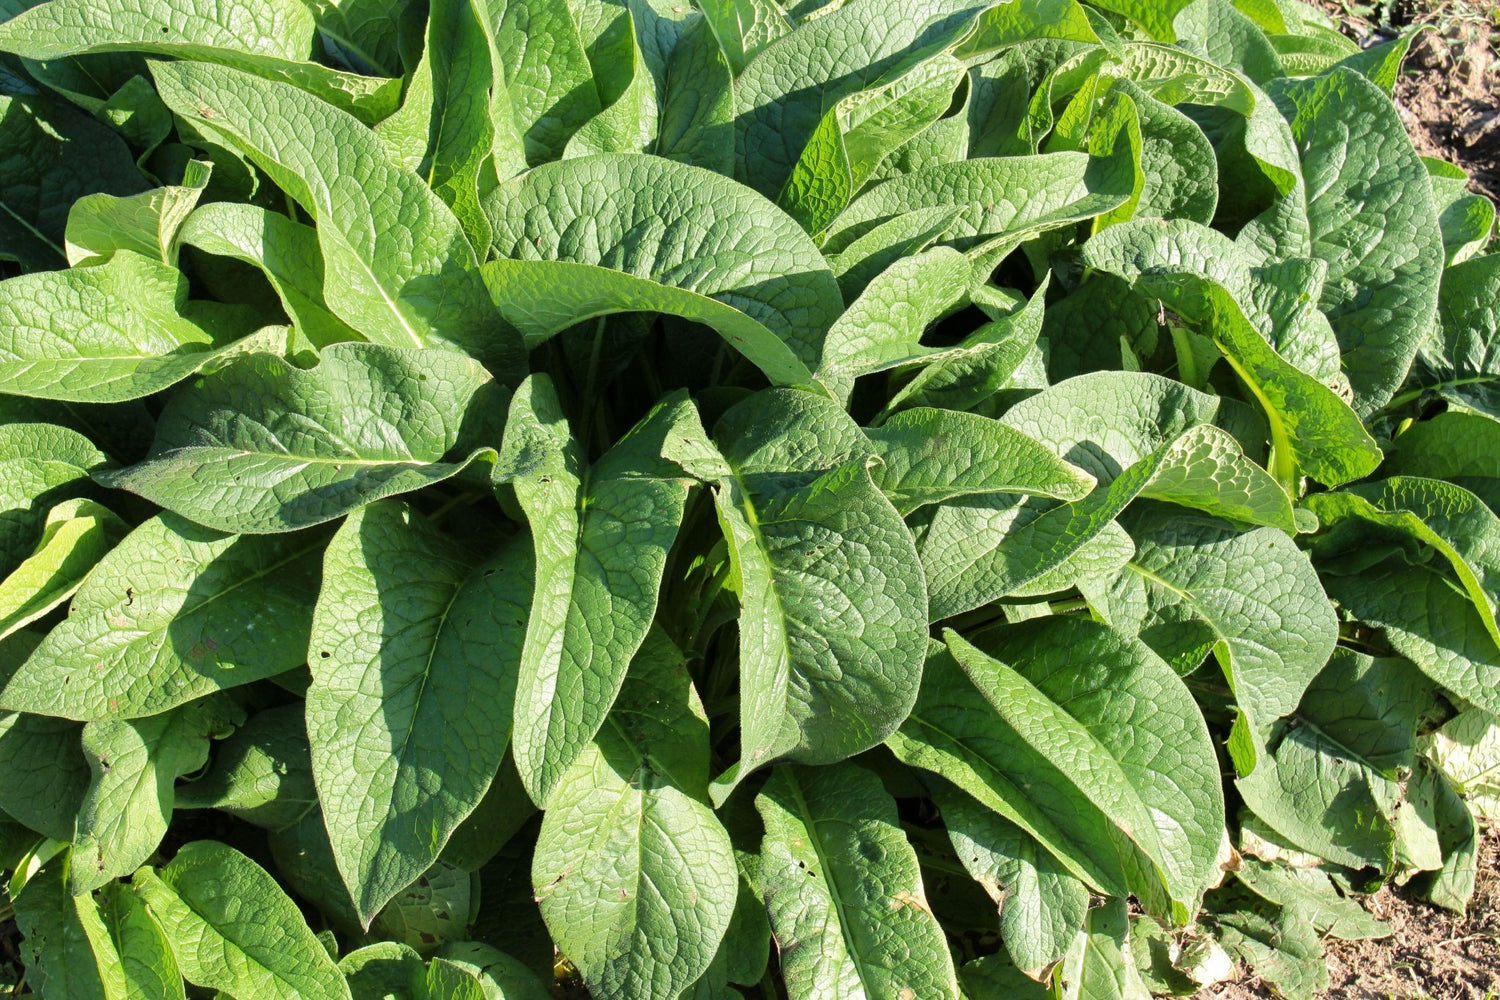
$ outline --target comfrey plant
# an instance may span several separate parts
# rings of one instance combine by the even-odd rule
[[[1473,890],[1477,818],[1499,812],[1500,256],[1486,255],[1496,212],[1453,168],[1415,154],[1389,97],[1409,38],[1361,52],[1297,0],[798,0],[111,0],[5,0],[0,13],[0,746],[0,848],[28,991],[46,1000],[539,998],[872,1000],[1107,999],[1190,993],[1244,961],[1291,998],[1323,982],[1321,939],[1387,933],[1349,896],[1399,876],[1456,910]]]

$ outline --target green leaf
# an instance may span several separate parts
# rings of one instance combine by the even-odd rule
[[[608,154],[543,165],[498,188],[485,202],[495,233],[494,254],[524,260],[560,260],[597,265],[713,298],[757,320],[787,343],[809,369],[817,363],[823,337],[843,307],[836,281],[810,237],[772,204],[735,182],[701,169],[652,157]]]
[[[414,992],[412,984],[426,977],[422,958],[408,945],[390,941],[380,941],[351,951],[340,959],[337,967],[346,977],[353,1000],[427,1000]]]
[[[85,490],[88,481],[86,470],[68,462],[29,457],[0,460],[0,569],[8,574],[18,568],[33,553],[44,532],[46,516],[51,507]],[[0,435],[1,441],[10,435]],[[13,439],[4,442],[11,446]]]
[[[1294,532],[1291,498],[1257,465],[1241,452],[1241,441],[1259,442],[1261,430],[1239,404],[1198,392],[1178,382],[1147,373],[1103,372],[1070,379],[1023,401],[1006,412],[1004,423],[1038,440],[1107,484],[1167,445],[1167,458],[1139,495],[1193,507],[1248,524],[1266,524]],[[1081,407],[1087,407],[1092,416],[1085,424],[1076,419]]]
[[[1382,407],[1400,386],[1435,312],[1443,254],[1441,233],[1424,166],[1412,147],[1393,105],[1376,84],[1350,69],[1338,68],[1309,81],[1280,81],[1272,91],[1297,141],[1308,193],[1304,211],[1311,227],[1311,253],[1330,264],[1319,305],[1330,320],[1343,353],[1343,365],[1354,388],[1354,408],[1363,417]]]
[[[995,954],[971,961],[960,967],[959,974],[961,984],[966,996],[973,1000],[1045,1000],[1054,996],[1048,987],[1029,978],[1014,965],[1006,955]]]
[[[1130,98],[1139,116],[1141,135],[1141,165],[1143,185],[1133,214],[1138,217],[1152,217],[1189,219],[1208,225],[1213,219],[1218,199],[1216,159],[1211,145],[1199,126],[1171,105],[1155,99],[1139,86],[1127,79],[1114,84],[1116,89]]]
[[[213,762],[204,774],[176,787],[175,806],[180,809],[213,808],[272,831],[288,828],[318,806],[302,703],[294,703],[257,712],[216,747]]]
[[[1214,916],[1214,925],[1225,947],[1262,979],[1271,984],[1283,995],[1296,1000],[1310,1000],[1328,985],[1328,967],[1324,956],[1321,937],[1314,928],[1313,913],[1301,902],[1282,908],[1274,907],[1241,893],[1237,898],[1238,905],[1230,905]]]
[[[54,60],[69,56],[128,51],[235,67],[269,80],[285,81],[318,99],[374,123],[393,110],[399,95],[399,82],[340,72],[306,60],[312,44],[313,18],[307,6],[294,0],[250,0],[231,9],[206,8],[186,0],[51,0],[0,24],[0,49],[34,60]]]
[[[771,0],[705,0],[700,5],[706,22],[723,53],[733,74],[738,75],[749,61],[768,45],[791,32],[793,27],[780,7]]]
[[[999,907],[999,930],[1006,951],[1019,970],[1033,979],[1042,980],[1055,963],[1061,960],[1085,919],[1089,904],[1088,889],[1020,827],[975,801],[972,797],[945,784],[934,789],[944,823],[961,863]]]
[[[117,402],[151,395],[250,345],[238,341],[244,332],[234,324],[213,322],[214,313],[185,314],[189,282],[176,268],[123,249],[99,266],[23,275],[0,283],[0,376],[8,393],[74,402]],[[61,314],[77,318],[61,330],[53,319]]]
[[[876,276],[905,258],[920,253],[943,234],[960,214],[960,208],[952,205],[940,205],[935,207],[915,210],[892,218],[875,226],[836,253],[828,252],[829,266],[834,270],[846,298],[856,298]]]
[[[513,402],[501,462],[532,527],[536,559],[536,587],[527,622],[516,699],[513,751],[518,771],[532,799],[542,806],[601,726],[655,614],[666,560],[681,523],[690,481],[670,455],[672,437],[699,420],[685,393],[669,396],[591,467],[585,468],[581,449],[572,436],[549,379],[536,375],[523,384]]]
[[[511,99],[516,124],[526,142],[526,161],[534,166],[560,157],[569,137],[601,109],[589,65],[573,14],[565,0],[485,0],[493,36]]]
[[[478,363],[454,352],[406,350],[358,344],[337,344],[323,351],[316,367],[304,370],[265,353],[246,357],[174,394],[160,419],[151,457],[136,465],[96,476],[104,484],[134,492],[197,522],[235,532],[285,532],[331,520],[376,499],[413,490],[450,478],[492,450],[481,448],[445,461],[460,446],[469,407],[482,408],[492,387],[488,372]]]
[[[901,723],[918,693],[927,622],[925,585],[910,531],[870,477],[870,444],[837,404],[805,392],[772,390],[755,395],[724,416],[717,433],[728,467],[716,486],[715,503],[740,601],[741,759],[715,781],[714,796],[720,802],[748,773],[782,756],[809,763],[833,763],[878,744]]]
[[[1487,196],[1469,193],[1468,174],[1443,160],[1422,157],[1432,184],[1434,199],[1439,212],[1439,224],[1444,244],[1446,264],[1450,266],[1484,251],[1495,226],[1496,206]]]
[[[16,924],[23,938],[20,951],[26,964],[30,989],[44,1000],[114,1000],[125,995],[116,969],[101,969],[85,925],[84,908],[94,907],[92,897],[73,897],[66,890],[68,854],[64,852],[56,855],[26,881],[24,889],[13,899]]]
[[[71,841],[75,818],[90,781],[90,769],[81,749],[81,726],[74,722],[42,715],[0,713],[0,810],[25,826],[55,840]],[[0,648],[0,653],[9,662],[12,644],[40,636],[23,632]]]
[[[85,932],[90,934],[96,958],[115,967],[123,988],[119,995],[123,998],[143,997],[152,1000],[180,1000],[185,997],[184,985],[174,956],[163,930],[136,894],[125,883],[113,882],[104,886],[98,899],[74,897],[84,919]],[[88,908],[97,905],[98,921],[91,920]],[[105,936],[96,935],[101,928]]]
[[[1074,558],[1138,497],[1154,497],[1247,523],[1272,523],[1291,529],[1289,499],[1266,474],[1244,458],[1228,432],[1202,423],[1163,443],[1122,470],[1108,462],[1093,468],[1100,484],[1083,499],[1057,506],[1048,500],[1002,493],[973,496],[946,503],[936,512],[920,546],[931,598],[930,615],[935,621],[968,611],[1005,596],[1020,594]],[[1066,452],[1082,460],[1079,448]]]
[[[622,312],[652,312],[672,315],[709,326],[756,365],[775,384],[806,384],[813,379],[807,367],[782,336],[738,309],[701,293],[591,264],[562,261],[504,260],[491,261],[480,268],[497,310],[525,337],[528,346],[534,347],[558,333],[587,320]]]
[[[1490,713],[1500,713],[1500,650],[1466,592],[1451,579],[1451,567],[1428,562],[1409,564],[1398,555],[1351,577],[1330,573],[1323,577],[1329,596],[1360,621],[1382,628],[1390,645],[1445,688]]]
[[[1151,994],[1128,954],[1129,919],[1126,900],[1115,898],[1089,909],[1082,931],[1076,937],[1057,974],[1062,988],[1059,993],[1061,1000],[1146,1000]]]
[[[1094,485],[1094,478],[1055,456],[1047,446],[1006,424],[975,414],[926,408],[901,411],[879,427],[865,432],[884,463],[871,469],[874,480],[904,516],[924,505],[972,494],[1002,492],[1051,497],[1066,501],[1083,499]]]
[[[1283,347],[1268,340],[1297,319],[1276,302],[1282,291],[1276,283],[1289,277],[1283,269],[1255,273],[1220,234],[1193,224],[1146,221],[1115,227],[1089,241],[1084,250],[1085,262],[1129,279],[1139,292],[1161,298],[1169,307],[1213,337],[1238,375],[1246,382],[1271,423],[1271,436],[1278,477],[1286,486],[1294,477],[1289,469],[1297,469],[1330,486],[1366,476],[1379,463],[1380,449],[1336,390],[1307,371],[1313,364],[1295,365],[1278,351],[1296,349],[1298,337],[1287,337]]]
[[[178,230],[192,211],[209,180],[210,164],[195,160],[188,163],[182,185],[162,187],[122,198],[102,193],[85,196],[72,204],[65,233],[65,247],[70,267],[102,263],[120,249],[128,249],[170,265],[176,264]]]
[[[1477,816],[1493,822],[1500,817],[1500,720],[1490,713],[1470,707],[1460,712],[1432,733],[1418,738],[1420,747],[1462,795]]]
[[[1203,622],[1214,635],[1213,652],[1230,684],[1239,713],[1229,743],[1230,754],[1241,775],[1254,769],[1271,723],[1294,710],[1306,688],[1328,660],[1338,636],[1337,622],[1311,563],[1287,535],[1270,527],[1239,531],[1213,519],[1152,508],[1126,523],[1138,548],[1121,585],[1142,592],[1151,623]]]
[[[1396,477],[1307,498],[1306,506],[1317,515],[1323,528],[1333,532],[1318,542],[1315,553],[1320,559],[1335,556],[1343,549],[1355,548],[1364,543],[1363,532],[1348,522],[1357,520],[1409,539],[1416,547],[1429,546],[1449,562],[1494,641],[1500,644],[1500,626],[1496,622],[1496,594],[1500,589],[1500,519],[1477,496],[1458,486],[1439,480],[1410,477]]]
[[[738,880],[729,837],[707,804],[708,724],[680,654],[660,631],[650,633],[635,658],[610,718],[557,784],[545,813],[532,867],[533,884],[544,918],[560,949],[575,963],[593,995],[603,998],[676,997],[709,967],[734,912]]]
[[[872,278],[855,301],[830,328],[824,342],[817,378],[838,398],[846,402],[858,377],[886,370],[936,352],[919,342],[927,327],[961,303],[970,268],[961,255],[945,247],[925,252],[899,258],[888,268]]]
[[[319,35],[328,53],[354,70],[389,76],[399,76],[402,64],[399,52],[399,22],[407,7],[406,0],[312,0],[308,4],[314,15]]]
[[[1096,5],[1103,9],[1117,13],[1142,27],[1152,37],[1164,42],[1174,42],[1177,37],[1172,20],[1186,4],[1186,0],[1165,0],[1161,3],[1150,0],[1103,0]]]
[[[1100,779],[1080,774],[1075,764],[1055,755],[1075,739],[1114,762],[1128,787],[1111,793],[1116,804],[1103,807],[1153,860],[1170,895],[1175,923],[1192,914],[1203,891],[1217,880],[1223,809],[1216,764],[1206,727],[1181,680],[1143,645],[1098,624],[1078,619],[1049,617],[1014,626],[1000,627],[975,635],[984,653],[970,647],[957,649],[954,655],[991,704],[1008,687],[1024,692],[1025,706],[1001,711],[1005,724],[1081,788],[1087,789]],[[1158,758],[1133,735],[1147,730],[1179,750],[1173,759]],[[1051,715],[1064,722],[1053,749],[1030,728]],[[1154,832],[1129,820],[1132,795],[1148,805]]]
[[[200,207],[188,217],[180,229],[180,241],[214,255],[235,258],[262,269],[296,329],[319,347],[346,340],[364,339],[358,332],[333,313],[325,299],[323,280],[323,259],[315,229],[257,205],[217,202]]]
[[[1418,716],[1430,702],[1431,684],[1401,657],[1375,658],[1340,649],[1310,686],[1278,742],[1252,775],[1240,778],[1236,784],[1247,806],[1278,834],[1297,847],[1351,868],[1372,865],[1384,871],[1390,868],[1396,835],[1392,825],[1404,794],[1405,778],[1414,764],[1414,742]]]
[[[916,856],[898,822],[896,806],[875,775],[851,763],[818,768],[778,767],[755,800],[765,826],[757,875],[778,945],[787,994],[795,1000],[855,995],[891,1000],[907,996],[957,998],[956,977],[944,935],[927,902]]]
[[[1176,46],[1154,42],[1135,42],[1124,45],[1122,52],[1121,67],[1126,77],[1138,84],[1156,99],[1170,105],[1188,103],[1220,107],[1248,116],[1252,115],[1257,102],[1257,92],[1248,82],[1233,71]],[[1125,3],[1135,3],[1139,0],[1120,0]],[[1171,42],[1169,36],[1162,41]]]
[[[65,501],[50,510],[34,553],[0,581],[0,639],[5,638],[58,606],[71,597],[91,569],[127,531],[124,523],[108,509],[89,499]]]
[[[28,269],[58,268],[65,263],[65,226],[70,207],[78,198],[97,192],[128,197],[146,189],[150,184],[137,168],[128,146],[104,125],[70,108],[40,97],[0,95],[0,177],[5,177],[4,192],[0,197],[0,260],[15,260]],[[16,22],[0,25],[0,32]]]
[[[1241,11],[1232,0],[1195,0],[1182,8],[1175,16],[1173,26],[1179,43],[1223,66],[1237,70],[1256,83],[1263,85],[1270,79],[1285,75],[1275,49],[1261,28],[1252,17]]]
[[[369,933],[372,938],[397,940],[407,944],[424,954],[453,939],[467,936],[467,928],[476,911],[480,886],[477,874],[464,871],[446,863],[439,861],[408,885],[396,893],[373,920]]]
[[[659,134],[655,152],[657,156],[726,174],[732,173],[734,159],[734,108],[730,65],[705,18],[688,22],[673,50],[668,64],[658,126]]]
[[[963,39],[981,8],[964,0],[924,0],[899,8],[873,0],[854,0],[805,23],[749,60],[733,82],[736,111],[736,161],[734,175],[766,196],[775,197],[791,175],[794,165],[828,109],[844,98],[895,77],[904,68]]]
[[[185,978],[192,984],[236,995],[279,1000],[351,1000],[349,986],[290,898],[262,868],[234,849],[213,841],[196,841],[185,845],[159,875],[148,867],[136,873],[132,884],[163,928]]]
[[[1036,356],[1037,340],[1042,328],[1044,304],[1051,278],[1044,278],[1043,282],[1021,308],[983,324],[951,348],[931,353],[919,362],[921,366],[910,380],[892,395],[878,419],[891,411],[910,406],[928,406],[957,410],[968,410],[984,404],[1016,379],[1028,360]]]
[[[0,707],[82,720],[131,719],[152,716],[224,688],[246,684],[293,669],[304,662],[323,534],[275,537],[229,536],[194,525],[167,514],[140,525],[95,566],[75,596],[67,619],[51,631],[29,659],[9,678],[0,694]]]
[[[1417,380],[1426,392],[1434,392],[1448,400],[1452,407],[1475,410],[1500,420],[1500,338],[1496,336],[1499,317],[1494,298],[1500,288],[1500,253],[1477,257],[1445,270],[1439,302],[1439,331],[1424,344],[1419,360]],[[1411,399],[1410,391],[1399,398]]]
[[[307,693],[306,717],[315,779],[334,853],[361,919],[368,923],[389,899],[424,873],[436,860],[454,827],[478,805],[501,763],[509,735],[524,621],[531,598],[531,550],[523,535],[490,556],[446,537],[400,501],[379,501],[351,514],[334,536],[324,556],[323,584],[313,618],[309,650],[312,681]],[[359,728],[347,724],[354,718],[371,720]]]
[[[657,127],[657,105],[656,82],[640,47],[630,11],[626,10],[609,19],[587,45],[587,51],[603,109],[584,123],[569,140],[563,152],[563,159],[601,153],[643,153],[654,143]]]
[[[1500,420],[1477,413],[1450,410],[1412,425],[1395,438],[1385,469],[1392,473],[1448,480],[1477,494],[1495,511],[1500,511]]]
[[[1018,242],[1027,235],[1095,217],[1124,204],[1134,191],[1134,156],[1123,150],[1103,157],[1070,151],[1031,156],[984,158],[928,166],[878,185],[854,201],[831,226],[824,247],[830,252],[842,252],[877,225],[905,212],[942,206],[959,206],[961,212],[940,238],[941,244],[976,253],[1002,241]]]
[[[481,253],[491,244],[491,230],[480,204],[480,192],[495,180],[494,156],[508,145],[512,160],[504,167],[519,170],[523,164],[520,139],[513,126],[506,130],[501,116],[510,113],[510,99],[501,74],[492,64],[493,53],[484,3],[475,4],[469,0],[441,0],[430,5],[424,58],[432,73],[433,101],[426,136],[426,152],[417,169],[420,176],[455,214],[474,249]]]
[[[534,973],[516,958],[479,942],[450,942],[440,950],[439,955],[442,961],[465,970],[480,982],[484,1000],[547,1000],[550,995]]]
[[[1386,937],[1392,933],[1391,926],[1375,918],[1355,900],[1340,894],[1327,874],[1319,870],[1265,862],[1253,857],[1243,857],[1235,875],[1238,880],[1264,899],[1283,907],[1306,903],[1304,910],[1312,915],[1311,919],[1319,932],[1345,940],[1373,939]]]
[[[398,347],[452,346],[492,362],[506,374],[520,363],[520,344],[487,307],[488,298],[474,269],[478,262],[456,216],[421,178],[390,163],[378,139],[356,119],[287,84],[263,80],[223,66],[180,63],[153,63],[152,71],[164,101],[178,114],[248,157],[315,219],[326,270],[324,292],[331,310],[372,341]]]
[[[1339,64],[1362,73],[1389,95],[1394,89],[1402,66],[1414,41],[1420,37],[1426,26],[1418,26],[1403,32],[1396,37],[1346,56]]]
[[[778,203],[810,233],[821,233],[834,221],[890,154],[936,122],[949,109],[955,89],[964,72],[964,64],[946,52],[920,62],[900,76],[877,87],[843,97],[826,112],[814,130],[779,195]]]
[[[1010,667],[995,661],[955,636],[950,640],[963,650],[966,665],[940,647],[928,658],[919,702],[888,744],[902,762],[939,774],[1037,840],[1068,872],[1093,888],[1120,895],[1133,889],[1146,907],[1165,913],[1168,907],[1161,871],[1131,837],[1144,837],[1154,855],[1160,853],[1159,836],[1138,791],[1087,728]],[[1070,745],[1101,757],[1100,774],[1084,769],[1070,774],[1060,752]],[[1153,655],[1136,645],[1135,659],[1143,662]]]
[[[1476,888],[1479,871],[1478,858],[1479,850],[1476,814],[1438,768],[1425,759],[1419,759],[1411,783],[1412,799],[1432,798],[1431,816],[1423,818],[1430,823],[1441,853],[1442,867],[1418,877],[1416,888],[1429,902],[1459,914],[1467,913]]]
[[[167,832],[174,805],[175,780],[199,769],[207,762],[210,740],[225,735],[244,715],[233,703],[211,698],[178,707],[161,715],[142,719],[92,721],[83,728],[82,740],[94,777],[79,810],[73,842],[69,886],[74,895],[83,895],[131,872],[150,858]]]

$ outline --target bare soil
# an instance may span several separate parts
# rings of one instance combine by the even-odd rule
[[[1397,104],[1418,152],[1454,163],[1470,174],[1472,189],[1500,202],[1500,81],[1494,73],[1477,68],[1491,65],[1495,54],[1491,49],[1488,32],[1471,25],[1458,39],[1429,32],[1415,48],[1394,93]]]
[[[1352,13],[1353,0],[1315,0],[1356,42],[1367,46],[1400,31],[1418,26],[1426,28],[1413,48],[1394,91],[1395,101],[1418,153],[1450,162],[1470,173],[1470,188],[1500,203],[1500,64],[1500,19],[1496,0],[1377,0],[1372,6],[1384,13],[1384,24],[1378,24]]]
[[[1321,996],[1334,1000],[1495,1000],[1500,997],[1500,830],[1491,830],[1481,845],[1476,891],[1467,916],[1461,917],[1408,896],[1403,889],[1387,887],[1361,901],[1371,913],[1392,925],[1392,936],[1379,940],[1325,942],[1331,987]],[[1278,994],[1248,972],[1243,979],[1200,992],[1194,1000],[1265,1000]]]

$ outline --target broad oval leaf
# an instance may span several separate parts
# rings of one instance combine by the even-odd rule
[[[1394,824],[1406,792],[1405,781],[1415,763],[1414,747],[1419,716],[1432,697],[1432,684],[1402,657],[1371,657],[1340,648],[1308,689],[1278,742],[1254,773],[1235,782],[1247,806],[1290,844],[1344,866],[1390,869],[1398,835]]]
[[[400,91],[399,82],[340,72],[308,60],[313,41],[313,19],[306,5],[289,0],[250,0],[229,6],[205,7],[187,0],[49,0],[0,25],[0,49],[36,60],[122,51],[174,57],[238,67],[270,80],[282,80],[372,123],[394,110]]]
[[[236,850],[214,841],[195,841],[184,846],[159,874],[147,867],[136,873],[132,884],[165,931],[184,977],[192,984],[234,995],[280,1000],[352,1000],[346,981],[293,902],[265,870]]]
[[[144,397],[170,386],[246,345],[233,343],[244,332],[225,325],[215,330],[211,315],[202,316],[208,326],[184,314],[188,290],[187,278],[176,268],[129,251],[119,251],[104,265],[24,275],[0,282],[0,375],[7,393],[74,402],[116,402]]]
[[[1095,623],[1056,616],[981,633],[982,651],[949,632],[949,654],[931,657],[918,706],[889,743],[901,759],[942,775],[1034,837],[1076,876],[1111,894],[1133,891],[1149,911],[1181,923],[1189,918],[1206,888],[1215,881],[1224,810],[1215,758],[1206,725],[1182,681],[1144,644]]]
[[[622,1000],[648,996],[676,997],[695,982],[711,963],[734,913],[739,882],[729,836],[707,803],[708,725],[681,656],[663,633],[651,632],[636,655],[614,709],[601,730],[559,782],[545,812],[532,867],[533,886],[549,931],[580,971],[593,996]]]
[[[494,313],[476,270],[477,260],[456,216],[420,177],[393,164],[374,135],[355,118],[290,85],[264,80],[219,65],[177,62],[153,64],[152,71],[163,99],[174,111],[234,147],[260,167],[315,219],[325,266],[324,294],[332,311],[372,341],[397,347],[453,346],[493,364],[508,377],[522,367],[519,339]]]
[[[78,812],[70,869],[70,891],[81,896],[131,872],[150,858],[167,832],[173,810],[175,781],[207,763],[210,740],[227,734],[244,714],[234,703],[210,697],[146,719],[93,721],[83,728],[82,744],[95,774]]]
[[[765,899],[789,996],[797,1000],[842,996],[887,1000],[915,997],[955,1000],[959,991],[945,936],[926,899],[916,855],[898,822],[896,806],[876,776],[853,763],[820,767],[778,767],[755,800],[766,827],[757,868],[759,887]]]
[[[551,383],[545,376],[533,376],[519,389],[513,401],[501,466],[530,522],[536,558],[536,583],[522,651],[514,717],[513,755],[526,791],[542,806],[603,723],[655,614],[666,560],[681,524],[690,480],[670,454],[676,434],[704,437],[695,409],[683,394],[670,395],[592,466],[585,469],[581,449],[572,436]]]
[[[1338,622],[1311,562],[1287,535],[1270,527],[1241,531],[1211,518],[1151,508],[1126,523],[1138,547],[1121,585],[1139,590],[1155,621],[1201,621],[1213,630],[1214,653],[1234,693],[1239,714],[1228,746],[1240,774],[1252,771],[1273,721],[1294,711],[1305,689],[1326,663],[1338,638]]]
[[[898,726],[914,702],[919,687],[927,621],[925,585],[910,530],[869,476],[870,444],[846,414],[828,399],[793,390],[769,390],[741,404],[724,417],[718,432],[727,467],[715,490],[715,504],[740,588],[741,759],[714,782],[714,796],[721,801],[748,773],[784,755],[807,763],[831,763],[876,745]]]
[[[903,515],[922,506],[972,494],[999,492],[1045,496],[1067,501],[1082,499],[1096,483],[1090,475],[1056,456],[1046,445],[1007,424],[975,414],[928,408],[904,410],[866,433],[883,463],[870,470],[877,484]]]
[[[444,460],[461,442],[470,408],[482,409],[493,386],[488,372],[477,362],[451,351],[399,349],[358,344],[336,344],[323,351],[315,368],[302,370],[270,354],[250,355],[174,394],[159,420],[152,455],[137,465],[95,477],[106,485],[132,491],[198,523],[237,532],[285,532],[331,520],[376,499],[421,488],[455,475],[487,450],[478,448],[449,462]]]
[[[101,560],[79,588],[67,619],[55,628],[0,689],[0,707],[82,720],[129,719],[154,715],[224,688],[246,684],[290,670],[305,662],[311,603],[316,594],[319,558],[327,536],[320,533],[267,537],[224,535],[168,514],[146,521]]]
[[[312,620],[309,653],[312,681],[307,693],[306,716],[314,776],[334,854],[361,919],[369,922],[391,898],[432,867],[452,831],[479,803],[501,763],[508,740],[525,617],[531,600],[532,552],[524,535],[508,542],[490,558],[443,535],[399,501],[380,501],[352,514],[333,537],[324,556],[322,588]]]
[[[1343,353],[1343,364],[1355,389],[1354,409],[1365,417],[1382,407],[1399,387],[1434,316],[1444,256],[1436,209],[1423,165],[1411,145],[1394,106],[1376,84],[1354,70],[1338,68],[1306,81],[1280,80],[1272,92],[1293,130],[1307,187],[1305,213],[1310,227],[1313,255],[1329,262],[1329,274],[1319,305],[1329,317]]]
[[[785,341],[809,369],[817,363],[824,335],[843,307],[837,282],[811,238],[779,209],[754,192],[713,172],[653,157],[605,154],[543,165],[498,188],[484,203],[494,230],[494,253],[503,258],[570,261],[597,265],[713,298],[753,318]]]

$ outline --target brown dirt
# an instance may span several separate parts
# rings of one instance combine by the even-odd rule
[[[1491,65],[1494,58],[1488,31],[1474,23],[1455,28],[1453,35],[1445,36],[1429,32],[1415,48],[1395,91],[1396,102],[1419,153],[1450,161],[1471,174],[1471,188],[1500,202],[1500,78],[1479,68]]]
[[[1383,939],[1351,942],[1330,940],[1325,945],[1331,986],[1322,996],[1332,1000],[1495,1000],[1500,997],[1500,830],[1491,830],[1481,845],[1476,891],[1467,916],[1460,917],[1408,896],[1402,889],[1388,887],[1362,901],[1369,911],[1392,925],[1393,935]],[[1243,980],[1200,992],[1194,1000],[1266,1000],[1277,995],[1258,978],[1248,975]]]
[[[1500,63],[1500,9],[1493,0],[1375,0],[1371,7],[1385,14],[1383,26],[1351,13],[1352,0],[1314,0],[1339,22],[1345,33],[1364,46],[1382,40],[1395,31],[1417,26],[1426,27],[1408,58],[1393,96],[1418,153],[1452,162],[1471,175],[1470,188],[1500,203]]]

